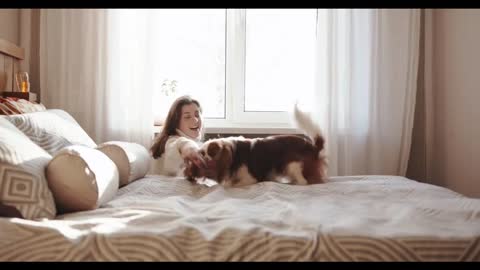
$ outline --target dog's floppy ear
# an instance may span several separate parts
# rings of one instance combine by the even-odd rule
[[[218,181],[221,181],[232,172],[230,170],[233,160],[233,148],[229,145],[225,145],[220,149],[219,158],[216,162],[216,168],[218,175]]]
[[[210,142],[208,145],[207,150],[207,154],[212,158],[214,158],[220,151],[221,147],[219,142]]]
[[[184,170],[184,174],[187,180],[191,182],[195,182],[196,180],[196,178],[200,178],[205,177],[205,173],[204,169],[198,167],[194,162],[190,161],[186,161],[186,166]]]
[[[194,183],[196,175],[198,172],[198,170],[193,162],[187,161],[186,164],[186,166],[184,170],[184,174],[187,180]]]

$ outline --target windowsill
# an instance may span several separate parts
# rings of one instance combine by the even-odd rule
[[[267,134],[301,134],[304,133],[296,128],[288,127],[273,127],[275,126],[267,127],[254,127],[250,126],[244,126],[246,127],[238,126],[210,126],[205,128],[205,133],[208,134]],[[160,132],[162,126],[154,126],[154,132]]]
[[[224,134],[298,134],[302,132],[295,128],[291,128],[285,127],[281,128],[275,127],[207,127],[205,129],[205,133]]]

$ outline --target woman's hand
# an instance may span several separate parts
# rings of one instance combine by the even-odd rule
[[[188,149],[183,157],[186,162],[192,162],[199,168],[204,169],[207,167],[204,159],[200,153],[193,149]]]

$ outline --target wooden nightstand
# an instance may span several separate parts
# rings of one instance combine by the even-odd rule
[[[2,94],[3,97],[14,97],[28,100],[33,102],[37,102],[37,96],[35,93],[29,92],[19,92],[6,91],[2,92]]]

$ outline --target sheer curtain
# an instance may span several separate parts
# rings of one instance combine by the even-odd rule
[[[313,115],[319,122],[327,138],[327,152],[330,162],[330,175],[379,174],[405,175],[409,156],[414,111],[417,74],[420,24],[420,11],[408,9],[397,10],[367,9],[320,9],[317,18],[316,92]],[[97,143],[112,140],[134,141],[149,146],[153,133],[153,114],[152,103],[153,89],[161,87],[161,80],[157,78],[160,62],[157,48],[161,39],[149,34],[155,31],[153,20],[156,13],[140,9],[91,10],[87,9],[47,10],[40,10],[40,68],[42,102],[48,107],[65,109],[72,114]]]
[[[313,111],[325,133],[327,141],[326,149],[329,160],[329,172],[330,176],[343,175],[359,175],[372,174],[405,175],[409,156],[414,113],[418,63],[420,24],[420,11],[405,9],[400,10],[364,9],[329,9],[319,11],[317,22],[317,49],[316,104]]]
[[[153,135],[152,90],[151,79],[155,77],[150,58],[154,48],[146,41],[148,37],[148,18],[146,10],[135,9],[131,10],[123,9],[106,10],[98,9],[42,9],[40,16],[40,78],[42,101],[48,108],[57,108],[67,110],[97,143],[113,140],[132,141],[148,147]]]

